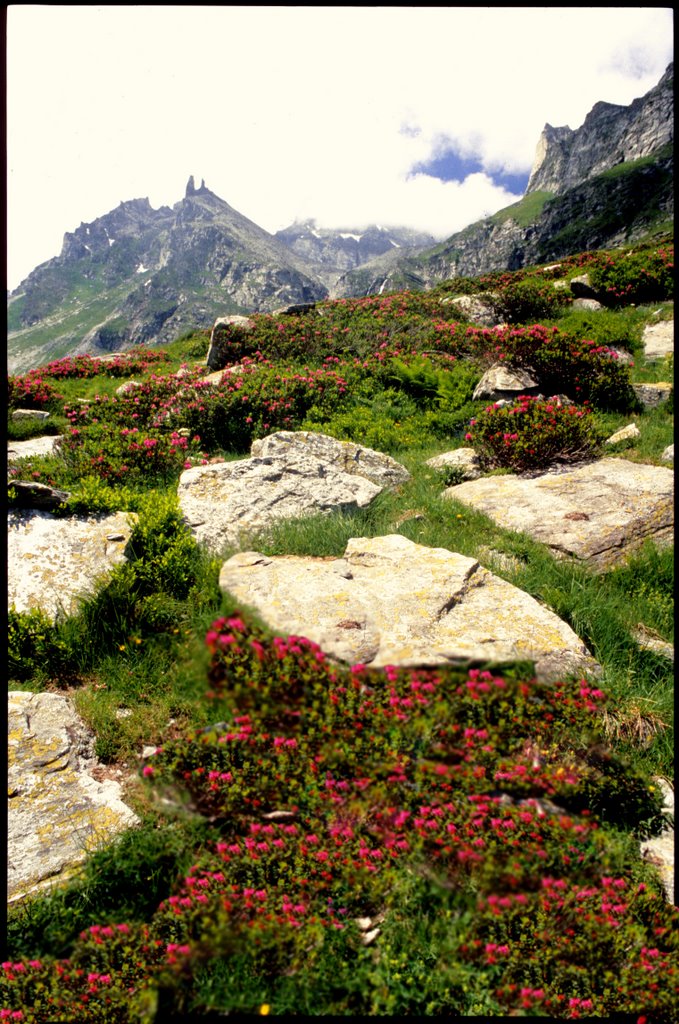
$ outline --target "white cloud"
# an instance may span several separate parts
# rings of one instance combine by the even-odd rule
[[[529,171],[544,122],[577,128],[597,100],[627,104],[656,84],[672,56],[672,8],[535,8],[85,6],[9,5],[7,29],[8,249],[9,286],[13,287],[39,263],[58,254],[64,233],[109,211],[121,201],[147,195],[154,207],[178,202],[191,172],[245,216],[273,232],[298,218],[315,217],[321,226],[357,229],[376,221],[420,227],[441,237],[517,199],[480,174],[458,185],[408,173],[446,143],[482,160],[487,170]]]

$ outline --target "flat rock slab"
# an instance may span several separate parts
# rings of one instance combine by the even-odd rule
[[[366,507],[387,486],[408,478],[407,470],[389,457],[375,451],[310,432],[280,432],[253,444],[253,458],[193,468],[182,473],[178,486],[178,498],[185,520],[199,543],[218,553],[228,546],[245,546],[253,533],[265,529],[280,520]]]
[[[627,556],[648,538],[659,544],[672,543],[674,521],[673,504],[674,486],[673,471],[667,468],[635,463],[621,459],[603,459],[571,468],[559,468],[534,477],[510,475],[487,477],[448,487],[443,494],[486,514],[501,527],[526,534],[549,547],[556,557],[572,557],[580,560],[596,571],[603,571],[625,562]]]
[[[538,678],[551,681],[571,674],[600,673],[600,668],[576,634],[552,612],[519,589],[492,574],[476,560],[444,549],[421,546],[398,534],[372,538],[351,538],[342,559],[287,556],[269,557],[256,552],[240,552],[224,563],[220,575],[220,587],[242,603],[254,608],[270,628],[286,634],[303,635],[317,643],[331,657],[350,664],[414,666],[533,660]]]
[[[65,695],[49,693],[9,692],[8,699],[8,902],[15,901],[58,880],[66,880],[91,853],[109,842],[121,831],[139,823],[138,816],[122,801],[120,784],[114,781],[98,782],[91,773],[98,766],[93,754],[94,738],[77,715],[72,703]]]
[[[644,355],[647,361],[660,360],[674,351],[674,320],[668,320],[645,326],[643,334]]]
[[[80,597],[90,595],[102,577],[109,573],[115,565],[125,561],[125,551],[131,535],[136,515],[124,512],[101,516],[58,518],[49,513],[32,510],[11,510],[8,514],[8,606],[24,612],[38,607],[54,618],[61,614],[74,614],[77,610]]]
[[[675,836],[674,823],[675,809],[674,790],[672,785],[664,778],[656,777],[654,781],[661,789],[663,796],[663,806],[668,819],[666,827],[659,836],[643,841],[640,845],[640,851],[643,858],[651,863],[656,867],[668,901],[672,905],[676,905],[674,896]]]
[[[35,438],[23,441],[14,441],[8,442],[7,456],[10,463],[22,458],[45,456],[55,454],[56,446],[61,439],[62,435],[49,435]]]

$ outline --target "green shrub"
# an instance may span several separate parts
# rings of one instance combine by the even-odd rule
[[[61,635],[60,629],[41,608],[33,608],[26,612],[18,612],[13,605],[8,612],[8,641],[9,679],[24,682],[37,675],[48,676],[56,676],[62,671],[69,660],[70,654],[68,645]]]
[[[611,348],[620,348],[631,353],[639,354],[643,351],[642,336],[645,319],[642,313],[631,309],[615,311],[608,309],[594,311],[573,309],[558,318],[557,324],[559,331],[575,339],[588,339],[594,341],[597,346],[605,346]]]
[[[488,405],[471,423],[471,430],[465,438],[473,444],[483,469],[507,468],[517,472],[546,469],[556,463],[570,463],[593,458],[600,452],[604,439],[593,425],[591,412],[588,408],[562,404],[559,399],[542,400],[522,395],[515,403],[507,406]]]
[[[612,306],[618,306],[662,301],[673,298],[674,270],[674,244],[666,244],[655,249],[618,253],[607,253],[589,267],[589,275],[592,286],[601,293],[606,303]]]
[[[551,282],[535,277],[525,277],[527,278],[510,283],[501,288],[491,301],[495,312],[499,319],[511,324],[524,324],[532,321],[556,318],[564,307],[570,303],[570,297],[564,294],[564,290],[555,289]]]

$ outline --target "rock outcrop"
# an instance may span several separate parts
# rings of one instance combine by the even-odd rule
[[[280,520],[366,507],[386,487],[407,479],[407,471],[388,456],[360,446],[309,432],[280,432],[253,444],[251,459],[192,468],[182,472],[178,487],[179,502],[186,521],[198,541],[216,553],[230,546],[247,544],[249,537]]]
[[[487,515],[501,527],[527,534],[547,546],[556,557],[571,557],[584,563],[595,571],[603,571],[621,563],[648,538],[659,544],[672,543],[674,523],[674,479],[672,470],[617,458],[599,460],[573,467],[558,467],[544,473],[524,476],[510,475],[486,477],[452,486],[444,491],[444,496],[461,502]]]
[[[350,540],[342,559],[271,557],[249,551],[235,554],[221,567],[220,586],[238,601],[254,607],[272,629],[308,637],[336,660],[373,666],[458,664],[533,660],[537,676],[545,681],[582,673],[599,673],[599,667],[578,637],[557,616],[527,594],[486,570],[477,560],[443,549],[418,545],[399,534]]]
[[[9,692],[8,709],[8,815],[7,819],[8,901],[12,902],[58,881],[65,881],[90,854],[111,842],[118,833],[139,823],[137,816],[123,801],[120,783],[114,779],[103,780],[95,778],[101,768],[94,754],[94,737],[78,716],[69,697],[54,693]]]
[[[572,130],[567,126],[556,128],[546,124],[537,146],[536,155],[526,192],[544,191],[559,194],[618,164],[643,158],[672,143],[673,139],[673,64],[670,64],[658,84],[643,97],[634,100],[628,107],[604,102],[596,103],[579,129]]]
[[[26,511],[10,510],[8,514],[8,604],[21,613],[37,606],[54,618],[74,613],[78,607],[80,598],[91,594],[93,589],[115,566],[125,560],[127,547],[136,515],[122,512],[103,516],[57,518],[50,513],[31,509]]]

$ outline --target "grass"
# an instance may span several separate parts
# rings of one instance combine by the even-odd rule
[[[72,882],[11,908],[6,954],[13,959],[87,957],[79,934],[94,925],[150,923],[160,902],[180,891],[181,880],[212,843],[240,834],[238,821],[202,814],[172,785],[153,794],[139,776],[141,749],[180,740],[214,723],[216,710],[205,697],[206,679],[215,666],[204,640],[213,620],[235,613],[234,600],[217,586],[221,562],[199,550],[185,530],[175,500],[176,479],[150,488],[141,480],[122,487],[70,478],[58,458],[22,460],[20,476],[37,473],[80,494],[79,511],[122,507],[138,513],[132,556],[73,617],[42,631],[39,648],[25,650],[9,689],[65,690],[96,735],[97,757],[123,773],[125,798],[141,818],[141,825],[91,857]],[[341,557],[350,538],[400,533],[422,546],[442,547],[472,557],[552,609],[585,642],[604,671],[597,685],[610,696],[600,723],[624,779],[619,799],[607,797],[613,813],[632,797],[634,777],[673,776],[673,666],[666,656],[638,644],[638,630],[673,644],[673,550],[647,544],[620,567],[596,576],[586,566],[554,559],[547,548],[525,535],[499,528],[490,518],[442,495],[450,475],[426,466],[429,457],[465,444],[462,426],[434,438],[422,425],[433,423],[436,392],[394,396],[394,377],[369,400],[372,420],[408,417],[410,441],[404,445],[392,431],[392,454],[411,472],[410,481],[381,494],[366,509],[281,522],[250,539],[249,546],[266,554]],[[371,887],[365,882],[366,915],[388,908],[377,945],[364,943],[355,927],[350,942],[343,931],[321,938],[311,925],[301,946],[277,947],[279,935],[253,946],[217,931],[225,945],[219,955],[204,948],[193,965],[187,990],[165,974],[153,988],[132,994],[124,1016],[85,1019],[152,1021],[220,1015],[247,1007],[249,1012],[356,1015],[405,1013],[501,1016],[506,1005],[498,993],[507,971],[467,961],[459,950],[480,920],[477,899],[494,883],[480,874],[473,881],[453,882],[435,859],[394,871],[390,887],[371,907]],[[635,353],[632,381],[672,380],[673,363],[645,364],[640,344],[642,326],[674,312],[670,302],[650,307],[564,317],[564,328],[582,335],[596,328],[607,345],[617,342]],[[673,440],[673,410],[666,405],[629,414],[595,409],[597,423],[608,435],[633,420],[641,435],[604,454],[662,466],[661,453]],[[592,865],[651,879],[635,856],[634,838],[604,819],[599,858],[589,851]],[[171,360],[134,377],[142,382],[205,359],[209,334],[196,330],[166,348]],[[105,375],[56,382],[66,404],[115,392],[123,380]],[[525,957],[512,976],[539,989],[540,969]],[[42,426],[9,420],[10,439],[19,440],[47,432]],[[372,327],[364,318],[356,334],[363,358]],[[55,403],[49,429],[65,431],[69,425]],[[253,629],[271,635],[252,609],[240,609]],[[435,732],[429,724],[417,741],[420,760]],[[346,811],[360,820],[369,815],[357,796]],[[502,941],[487,921],[479,941]],[[314,414],[329,424],[334,413],[318,403]],[[519,946],[525,925],[517,918],[511,940]],[[365,411],[367,397],[357,393],[353,408]],[[247,884],[262,885],[253,862]],[[468,395],[461,389],[458,399],[467,410]],[[573,974],[570,993],[581,992]],[[282,854],[276,870],[287,869]],[[218,445],[208,455],[224,454]]]

